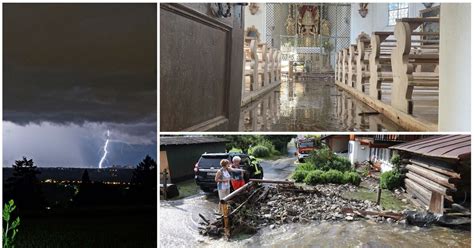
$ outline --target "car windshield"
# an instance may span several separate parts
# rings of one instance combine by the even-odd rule
[[[307,142],[302,142],[300,143],[300,147],[304,148],[308,147],[312,147],[314,146],[314,142],[310,141],[305,141]]]
[[[199,167],[204,168],[208,168],[212,167],[216,168],[220,168],[220,162],[222,159],[226,159],[229,157],[223,156],[214,156],[212,157],[201,157],[201,159],[199,161]]]

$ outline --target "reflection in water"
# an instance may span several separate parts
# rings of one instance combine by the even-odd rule
[[[402,131],[403,129],[382,115],[377,113],[371,108],[365,104],[353,98],[347,93],[337,89],[334,83],[334,77],[324,74],[321,76],[310,80],[298,81],[291,80],[287,81],[283,81],[280,87],[268,93],[256,101],[249,103],[241,109],[241,117],[239,127],[240,131]]]

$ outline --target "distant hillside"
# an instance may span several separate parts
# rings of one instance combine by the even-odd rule
[[[50,180],[61,181],[80,181],[85,169],[89,170],[88,171],[89,177],[91,181],[113,182],[128,183],[132,177],[134,169],[130,168],[108,168],[102,169],[80,168],[44,168],[42,167],[37,169],[42,173],[37,176],[42,181]],[[5,180],[13,176],[13,168],[9,168],[3,167],[3,182],[7,182]]]

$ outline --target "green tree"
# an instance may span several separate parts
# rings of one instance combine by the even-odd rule
[[[274,146],[276,150],[283,154],[286,154],[287,150],[287,146],[291,139],[295,137],[295,135],[265,135],[264,138],[265,139],[271,142]]]

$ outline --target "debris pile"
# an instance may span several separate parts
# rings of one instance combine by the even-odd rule
[[[230,219],[232,235],[238,233],[254,234],[258,229],[268,226],[272,229],[280,225],[288,223],[307,223],[317,221],[352,221],[364,218],[369,218],[375,221],[392,223],[401,220],[402,214],[393,212],[383,213],[375,203],[368,200],[363,201],[357,200],[349,200],[342,197],[344,191],[355,192],[358,187],[348,184],[344,185],[328,184],[324,184],[311,187],[305,188],[292,185],[288,186],[278,185],[279,186],[269,185],[258,188],[258,193],[253,190],[245,193],[241,195],[230,204],[231,208],[229,217]],[[221,216],[215,222],[203,222],[200,231],[201,234],[211,236],[222,236],[224,231]],[[245,201],[247,201],[245,205],[240,204]],[[234,210],[239,207],[238,211]]]

